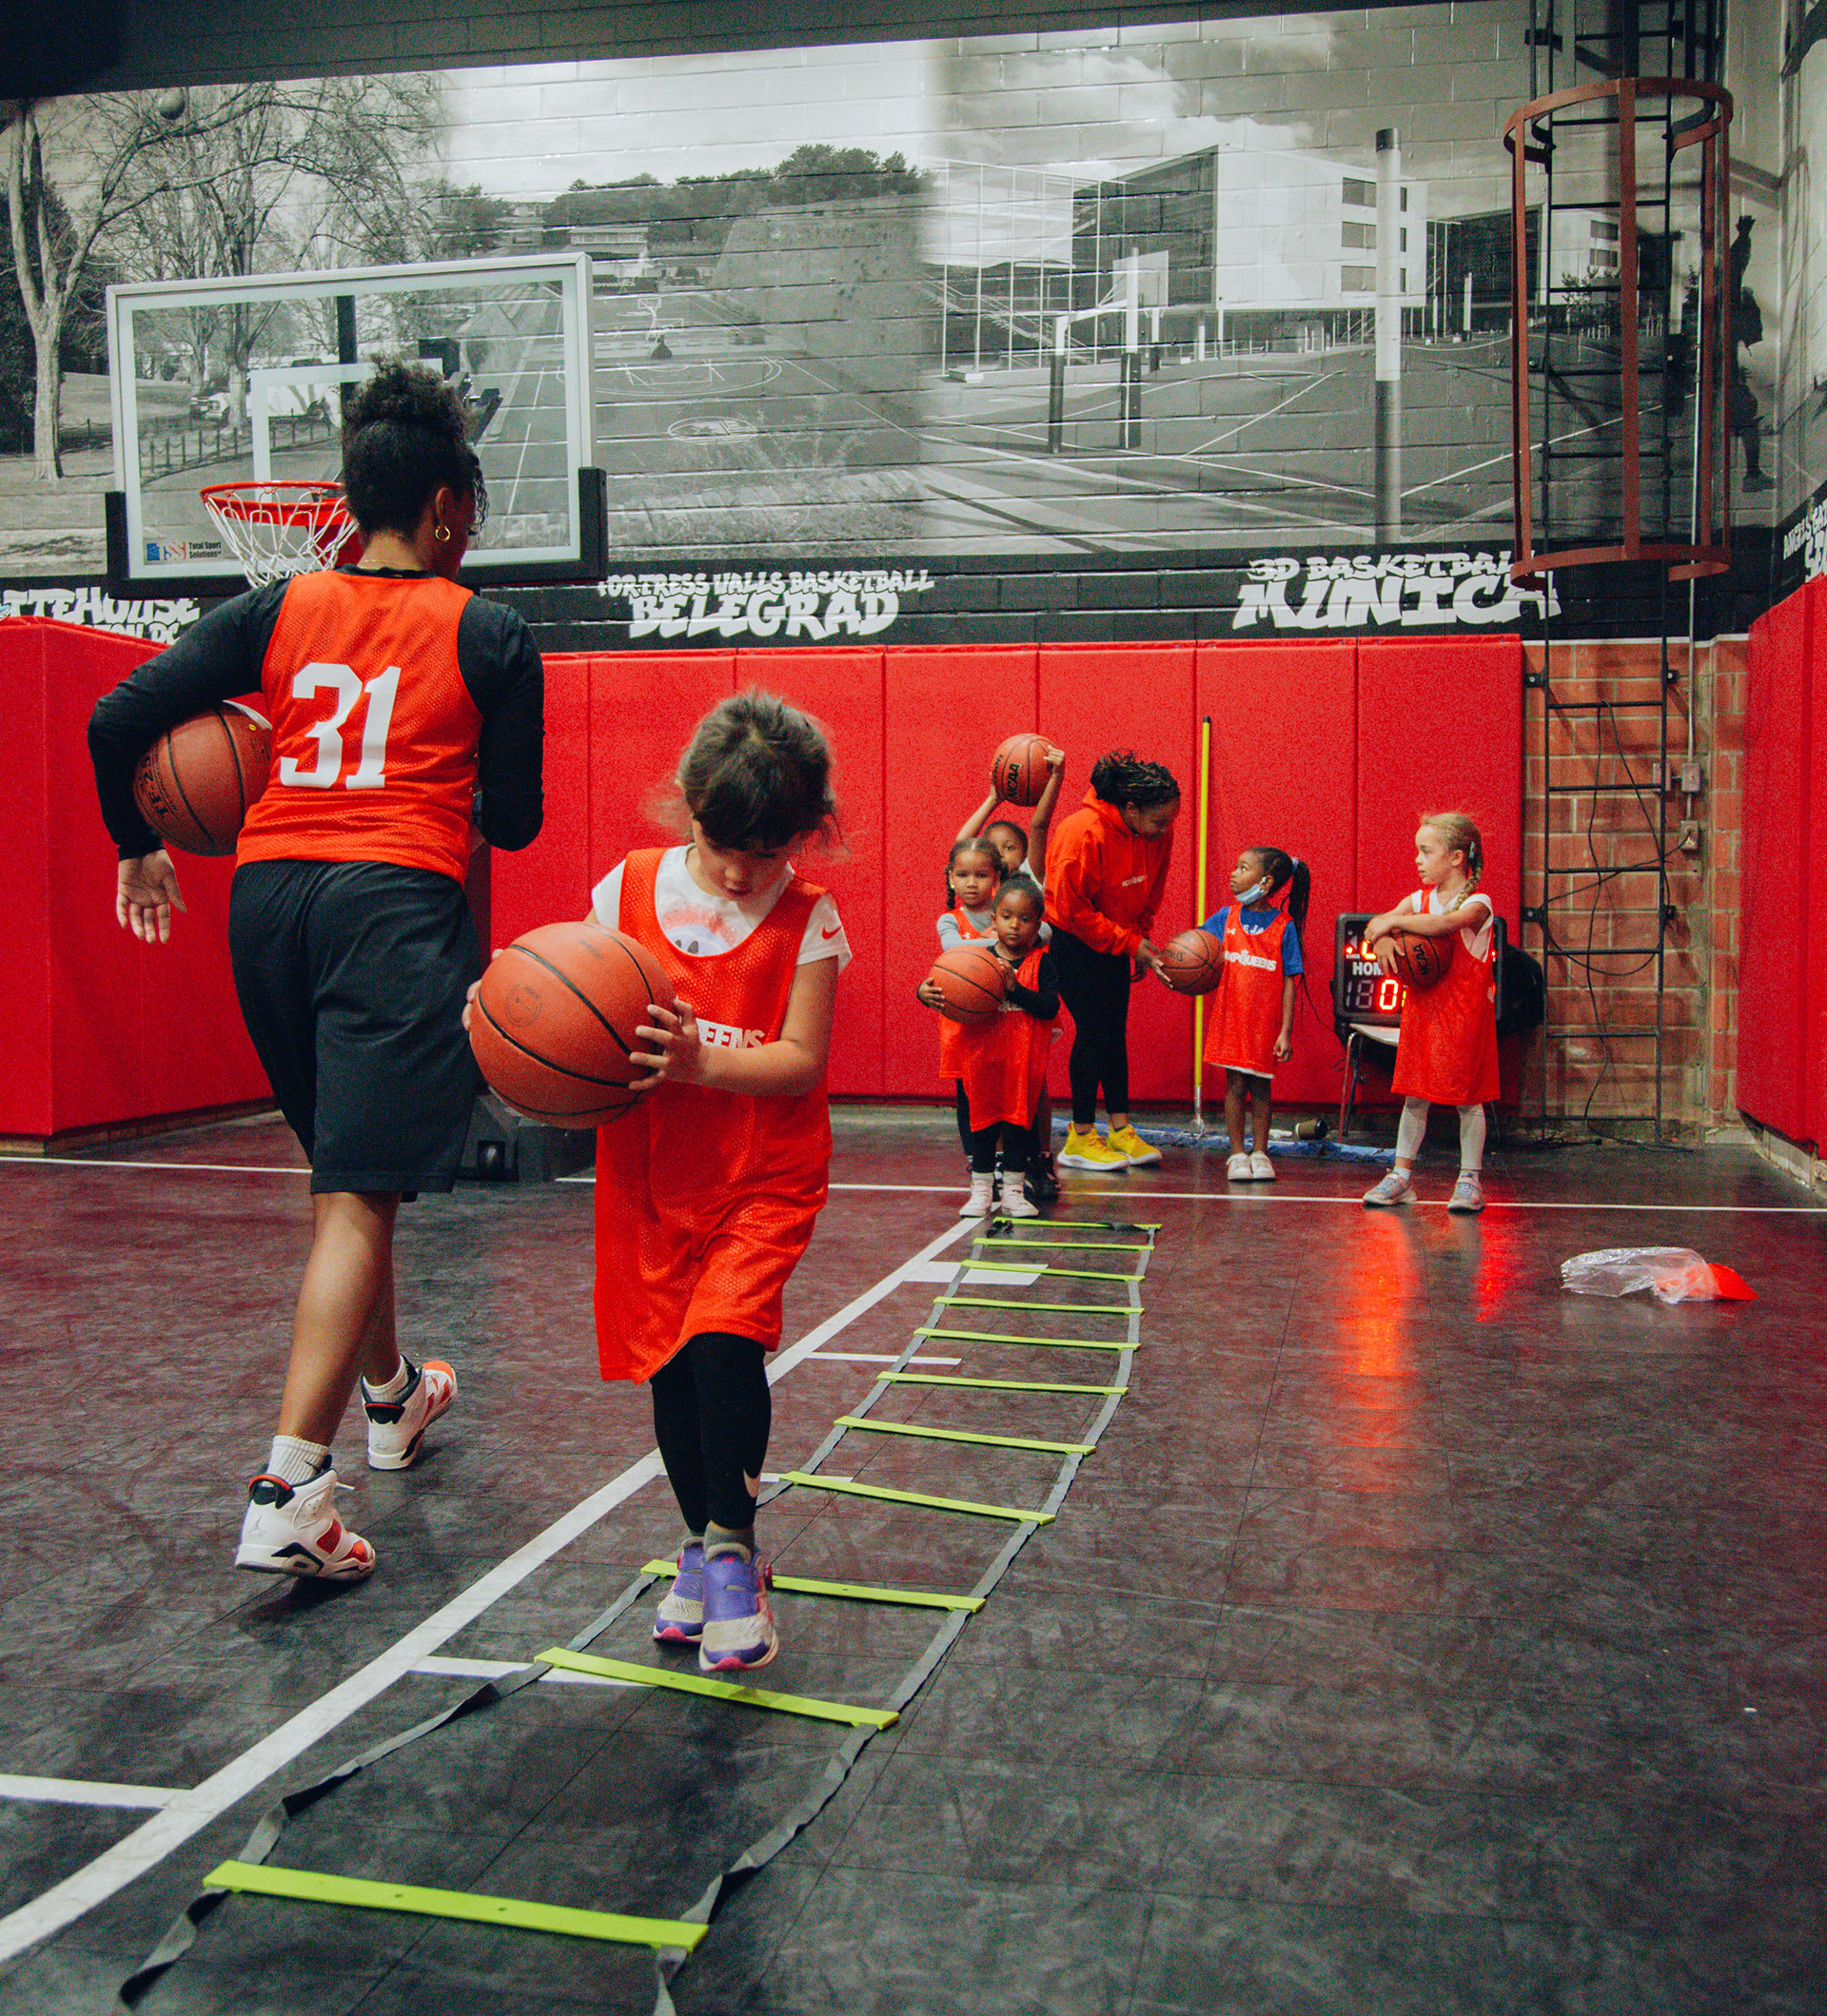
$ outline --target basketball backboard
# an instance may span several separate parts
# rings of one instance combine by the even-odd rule
[[[108,511],[109,574],[173,592],[232,592],[243,574],[201,499],[203,487],[246,480],[336,479],[341,471],[340,419],[343,401],[384,355],[417,358],[461,389],[489,492],[489,515],[465,561],[465,577],[504,582],[595,579],[602,575],[602,478],[596,466],[591,401],[590,261],[582,253],[124,284],[107,290],[116,486]]]

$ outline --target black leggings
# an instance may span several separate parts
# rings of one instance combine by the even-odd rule
[[[650,1380],[658,1445],[686,1525],[692,1534],[703,1534],[709,1520],[729,1531],[743,1532],[754,1526],[757,1501],[746,1479],[758,1477],[765,1459],[771,1424],[771,1394],[765,1372],[766,1353],[758,1342],[730,1334],[705,1333],[694,1337]]]
[[[1011,1123],[996,1123],[980,1130],[971,1128],[968,1097],[961,1080],[957,1087],[957,1125],[973,1175],[994,1172],[997,1148],[1001,1147],[1005,1172],[1021,1175],[1028,1170],[1034,1156],[1036,1135],[1031,1125],[1026,1127]]]
[[[1093,1125],[1100,1085],[1108,1111],[1127,1113],[1130,1105],[1127,1047],[1127,1018],[1132,969],[1129,955],[1099,952],[1066,931],[1055,930],[1050,944],[1063,999],[1073,1019],[1074,1034],[1069,1067],[1074,1125],[1083,1129]]]

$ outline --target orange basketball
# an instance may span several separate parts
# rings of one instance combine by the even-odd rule
[[[1006,739],[998,748],[992,759],[992,788],[999,799],[1022,807],[1031,807],[1039,801],[1049,774],[1046,758],[1047,739],[1036,734],[1019,734]]]
[[[190,717],[160,736],[141,760],[134,777],[134,797],[140,812],[167,845],[194,854],[215,856],[233,854],[247,812],[265,791],[270,772],[271,730],[265,718],[231,703]]]
[[[946,997],[940,1012],[950,1020],[968,1025],[983,1022],[1001,1011],[1008,969],[1003,961],[982,942],[967,942],[941,952],[928,975]]]
[[[1215,990],[1224,977],[1224,943],[1216,934],[1195,927],[1174,936],[1160,951],[1160,970],[1163,978],[1178,992],[1200,996]]]
[[[507,1104],[530,1118],[561,1127],[593,1127],[628,1110],[644,1095],[628,1091],[629,1081],[646,1074],[647,1067],[632,1063],[630,1053],[642,1047],[634,1032],[649,1021],[648,1004],[675,1007],[673,986],[656,955],[633,939],[587,921],[552,924],[522,934],[489,964],[471,1014],[471,1045],[485,1080]]]
[[[1389,935],[1396,951],[1395,973],[1413,991],[1424,991],[1438,984],[1451,965],[1458,934],[1454,932],[1442,936],[1427,936],[1398,929]]]

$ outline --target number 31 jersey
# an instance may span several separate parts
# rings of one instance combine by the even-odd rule
[[[465,878],[482,715],[460,671],[457,632],[471,592],[437,576],[412,577],[336,570],[299,577],[288,583],[261,667],[261,685],[273,732],[269,787],[249,812],[236,849],[238,863],[275,859],[381,861]]]

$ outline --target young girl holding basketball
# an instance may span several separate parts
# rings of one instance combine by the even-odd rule
[[[1483,870],[1482,839],[1474,821],[1461,812],[1425,814],[1416,833],[1416,869],[1422,887],[1390,911],[1370,918],[1362,942],[1375,950],[1385,972],[1397,969],[1396,931],[1458,942],[1444,974],[1428,989],[1408,988],[1403,1009],[1392,1089],[1405,1096],[1393,1170],[1364,1195],[1366,1205],[1387,1206],[1414,1202],[1411,1175],[1424,1134],[1429,1104],[1449,1103],[1460,1111],[1461,1170],[1447,1207],[1453,1212],[1477,1213],[1484,1208],[1481,1174],[1486,1129],[1484,1105],[1500,1096],[1493,979],[1494,905],[1479,889]]]
[[[766,1360],[781,1340],[783,1292],[826,1199],[831,1139],[825,1081],[836,981],[850,951],[832,897],[795,873],[792,852],[834,825],[830,750],[814,721],[773,695],[753,690],[723,701],[700,721],[676,773],[690,842],[634,851],[592,891],[595,921],[638,940],[658,956],[678,992],[677,1011],[653,1008],[634,1060],[650,1067],[649,1096],[598,1133],[596,1319],[602,1378],[651,1384],[658,1444],[687,1529],[675,1581],[657,1610],[656,1639],[697,1647],[704,1673],[760,1667],[776,1656],[777,1637],[755,1536],[756,1495],[772,1420]]]
[[[1043,899],[1039,887],[1023,874],[1004,881],[993,904],[990,948],[1006,968],[1003,1011],[973,1027],[946,1023],[957,1069],[957,1118],[971,1170],[971,1187],[960,1217],[1037,1217],[1039,1207],[1028,1193],[1028,1176],[1039,1160],[1037,1119],[1044,1094],[1048,1058],[1060,1007],[1057,979],[1049,951],[1041,942]],[[938,1008],[943,998],[933,982],[924,981],[917,992],[927,1006]],[[999,1151],[1003,1174],[998,1194],[995,1172]]]
[[[1224,978],[1213,1001],[1203,1062],[1226,1071],[1226,1118],[1232,1151],[1226,1169],[1228,1181],[1273,1182],[1276,1174],[1267,1151],[1273,1066],[1289,1058],[1296,983],[1304,969],[1300,933],[1308,907],[1310,877],[1306,865],[1278,847],[1246,847],[1228,877],[1233,899],[1202,927],[1223,940]],[[1287,891],[1286,910],[1274,908],[1276,895]]]
[[[942,951],[973,940],[987,940],[992,936],[992,914],[995,893],[1008,872],[1002,854],[988,836],[962,836],[954,842],[949,853],[946,873],[948,908],[934,923]]]
[[[987,941],[992,937],[992,905],[1006,871],[1001,855],[987,836],[962,836],[952,845],[947,865],[947,891],[952,904],[934,922],[941,952],[964,943]],[[959,1028],[949,1020],[941,1020],[939,1034],[939,1073],[958,1086],[961,1101]],[[921,981],[918,997],[929,1006],[938,1006],[937,991],[929,981]],[[960,1140],[968,1164],[971,1152],[969,1130],[960,1116]]]
[[[986,834],[961,835],[953,845],[947,862],[947,887],[953,905],[936,920],[935,928],[942,952],[964,943],[995,940],[992,913],[996,894],[1006,878],[1018,871],[1008,865],[1009,855]],[[1058,1181],[1052,1170],[1051,1105],[1043,1084],[1035,1130],[1035,1152],[1028,1161],[1024,1193],[1031,1203],[1046,1202],[1058,1195]],[[969,1168],[973,1150],[965,1112],[965,1092],[961,1078],[963,1030],[950,1020],[941,1020],[939,1035],[940,1075],[953,1081],[957,1095],[959,1137]],[[930,982],[923,981],[916,992],[926,1006],[938,1008],[939,996]],[[1042,940],[1051,935],[1044,921],[1038,929]]]
[[[1031,832],[1025,832],[1014,820],[994,816],[1002,801],[993,788],[959,830],[958,842],[982,836],[995,847],[1010,876],[1025,871],[1038,886],[1045,886],[1045,867],[1050,831],[1063,778],[1065,752],[1049,744],[1045,752],[1048,775],[1032,812]]]

